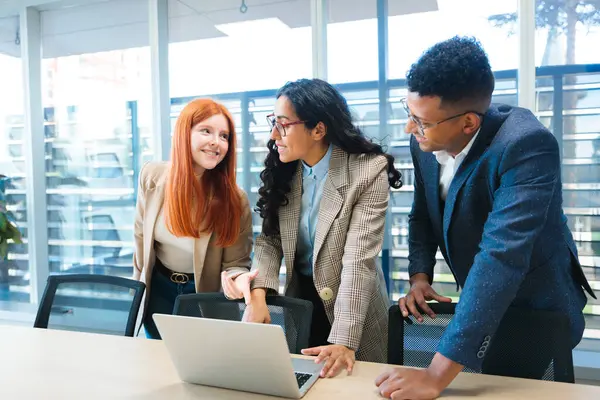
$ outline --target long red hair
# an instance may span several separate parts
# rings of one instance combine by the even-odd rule
[[[203,234],[212,232],[218,234],[217,245],[225,248],[235,243],[239,235],[242,212],[241,196],[236,181],[236,135],[232,116],[224,106],[210,99],[196,99],[186,105],[178,117],[172,139],[171,164],[166,188],[164,205],[166,226],[173,235],[180,237],[191,237],[198,238]],[[205,170],[200,179],[195,176],[191,145],[191,128],[201,122],[219,113],[227,119],[229,127],[229,148],[223,160],[212,170]]]

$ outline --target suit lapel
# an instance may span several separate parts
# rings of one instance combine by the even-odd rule
[[[334,147],[332,153],[327,177],[324,183],[323,194],[320,201],[317,228],[315,235],[315,243],[313,253],[313,265],[316,265],[319,253],[332,224],[339,212],[342,206],[344,201],[339,189],[347,184],[348,178],[346,172],[347,157],[341,149]]]
[[[434,194],[431,196],[427,196],[427,201],[430,203],[428,208],[433,211],[430,216],[431,221],[434,229],[437,234],[442,234],[442,219],[440,203],[440,190],[439,186],[440,172],[440,166],[435,157],[432,153],[423,153],[421,167],[421,171],[426,193]]]
[[[459,193],[466,181],[480,161],[480,158],[485,152],[494,138],[504,119],[497,117],[494,111],[490,111],[486,115],[479,134],[466,157],[460,165],[450,185],[446,199],[443,220],[443,227],[444,241],[449,254],[448,235],[454,210]]]
[[[146,220],[144,223],[144,248],[149,249],[154,249],[154,238],[155,226],[160,212],[163,206],[165,189],[164,180],[163,180],[154,187],[150,189],[146,194],[146,206],[144,211]],[[150,257],[154,255],[153,251],[144,252],[144,265],[147,269],[153,261]]]
[[[286,265],[287,275],[290,276],[293,268],[297,243],[302,191],[302,167],[299,161],[293,178],[290,192],[287,197],[289,201],[287,205],[280,207],[279,213],[280,233],[283,251]]]
[[[199,278],[196,280],[196,286],[198,287],[203,268],[207,250],[209,242],[212,236],[212,233],[206,233],[202,237],[194,239],[193,260],[193,269],[195,276]]]

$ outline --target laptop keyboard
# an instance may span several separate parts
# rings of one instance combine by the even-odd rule
[[[295,372],[296,378],[298,383],[298,387],[300,388],[310,379],[312,375],[310,374]]]

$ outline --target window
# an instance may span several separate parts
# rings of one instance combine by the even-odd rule
[[[148,2],[144,0],[119,0],[62,8],[51,8],[41,12],[43,32],[43,96],[47,144],[46,148],[49,266],[49,273],[84,273],[105,274],[128,277],[132,276],[133,235],[133,221],[135,213],[134,177],[145,157],[151,156],[149,124],[140,129],[140,124],[148,119],[139,116],[141,106],[137,99],[150,99],[149,56],[147,29]],[[81,297],[92,296],[91,292],[81,293]]]
[[[424,0],[417,2],[409,2],[398,0],[388,0],[388,18],[389,78],[404,78],[412,63],[416,61],[423,51],[436,43],[450,38],[457,35],[475,36],[482,44],[486,50],[492,67],[494,71],[513,69],[518,68],[518,35],[512,34],[510,30],[497,28],[493,16],[516,13],[517,9],[517,0],[488,1],[468,0]]]
[[[172,0],[169,4],[169,54],[170,92],[172,97],[194,96],[278,88],[288,81],[312,76],[310,2],[306,0],[297,0],[281,2],[247,2],[247,10],[242,13],[237,2],[234,8],[228,3],[217,0],[189,1],[183,2]]]
[[[391,227],[387,233],[390,237],[390,271],[391,288],[390,295],[394,301],[409,290],[408,277],[408,215],[412,206],[414,177],[408,137],[404,132],[407,116],[399,101],[408,94],[405,83],[396,78],[404,78],[412,63],[416,61],[425,50],[436,43],[450,38],[456,35],[469,35],[478,37],[488,54],[492,67],[495,71],[508,70],[500,73],[496,72],[496,88],[493,101],[517,105],[516,73],[518,52],[517,36],[498,28],[492,20],[494,15],[516,12],[517,1],[495,2],[481,2],[473,0],[447,0],[412,2],[388,0],[388,15],[389,78],[393,79],[389,88],[388,119],[387,123],[390,142],[390,152],[394,155],[397,167],[402,172],[404,185],[401,189],[392,191],[390,199],[391,217]],[[454,276],[438,251],[434,288],[441,294],[457,300],[459,295]],[[434,25],[437,29],[426,29]],[[428,33],[415,35],[415,32]]]
[[[54,1],[38,6],[42,17],[44,134],[45,158],[48,216],[48,231],[49,264],[51,273],[80,272],[128,276],[132,275],[133,225],[137,179],[142,164],[153,158],[153,137],[147,0],[100,0],[89,2]],[[404,186],[390,195],[390,218],[381,259],[390,270],[390,296],[395,300],[407,291],[408,217],[413,198],[413,169],[404,127],[407,117],[399,102],[407,93],[404,77],[410,66],[429,45],[456,35],[475,35],[484,45],[497,78],[493,101],[517,105],[518,36],[516,22],[517,0],[500,1],[454,0],[387,1],[388,24],[388,82],[380,83],[377,0],[327,0],[327,77],[345,95],[358,123],[369,138],[384,139],[403,175]],[[233,115],[238,134],[238,183],[249,195],[251,207],[255,206],[269,131],[264,117],[273,110],[276,90],[288,81],[312,76],[313,34],[311,23],[311,0],[247,1],[245,10],[240,3],[217,0],[169,0],[169,78],[171,101],[171,122],[175,121],[182,107],[195,97],[209,96],[225,104]],[[562,148],[564,205],[586,275],[596,291],[600,290],[600,196],[600,60],[594,47],[600,38],[599,13],[592,1],[537,1],[535,46],[536,79],[536,115],[556,136]],[[27,239],[26,192],[22,69],[16,37],[18,18],[0,18],[0,171],[11,179],[0,184],[19,227]],[[0,263],[0,308],[31,301],[27,245],[11,246],[8,259]],[[580,348],[598,348],[600,333],[600,302],[591,300],[585,310],[588,325]],[[435,287],[443,295],[459,298],[453,276],[439,253]],[[102,291],[99,287],[74,295],[83,298]],[[254,233],[260,232],[261,218],[253,215]],[[379,98],[382,83],[388,99]]]
[[[24,244],[9,243],[7,257],[0,260],[0,309],[14,309],[18,303],[26,303],[30,301],[31,287],[29,269],[27,240],[26,187],[25,147],[24,136],[25,122],[23,113],[24,97],[23,99],[24,88],[22,74],[23,69],[20,54],[20,47],[15,42],[17,29],[19,22],[18,17],[0,18],[0,89],[0,145],[0,201],[5,202],[7,210],[12,214],[12,221],[16,224],[24,239]]]
[[[578,248],[580,262],[589,281],[596,294],[600,295],[600,218],[600,198],[599,194],[600,179],[600,56],[595,50],[600,39],[599,10],[597,2],[592,1],[572,2],[564,0],[547,2],[537,1],[535,52],[537,70],[536,83],[536,115],[555,135],[562,150],[563,207]],[[600,301],[589,298],[584,312],[586,316],[586,328],[580,349],[600,349],[600,340]]]
[[[196,97],[208,96],[224,104],[232,113],[236,127],[237,141],[238,183],[248,194],[251,208],[256,204],[258,188],[260,184],[259,173],[262,169],[269,132],[265,116],[273,110],[276,90],[288,81],[312,76],[312,34],[310,14],[310,2],[306,0],[297,0],[281,2],[248,2],[248,10],[242,13],[238,7],[230,7],[220,1],[169,1],[169,67],[170,93],[172,97],[171,120],[173,126],[183,106]],[[261,231],[261,219],[255,214],[253,218],[255,235]]]
[[[370,81],[376,81],[378,77],[378,57],[377,18],[376,1],[348,0],[329,0],[328,4],[327,45],[327,62],[328,72],[327,76],[330,83],[340,83]]]

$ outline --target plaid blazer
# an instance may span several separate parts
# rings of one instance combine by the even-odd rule
[[[387,159],[380,155],[354,155],[334,147],[319,209],[313,257],[313,278],[317,292],[329,287],[333,292],[331,300],[323,300],[324,308],[332,327],[328,340],[330,343],[344,345],[355,350],[358,361],[387,362],[387,334],[389,301],[382,270],[377,260],[383,241],[385,219],[389,197],[389,186],[387,176]],[[299,161],[288,197],[289,203],[279,209],[280,235],[268,237],[261,233],[256,240],[255,251],[252,268],[260,271],[252,286],[279,292],[279,275],[282,259],[285,259],[286,277],[284,295],[296,297],[298,290],[294,267],[301,204],[302,168]]]

